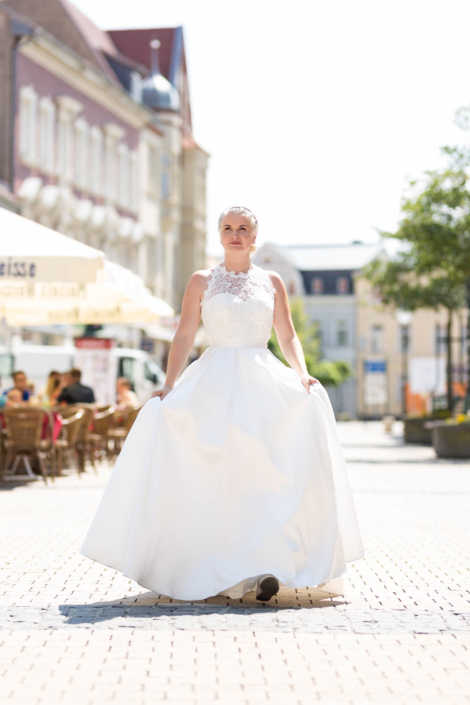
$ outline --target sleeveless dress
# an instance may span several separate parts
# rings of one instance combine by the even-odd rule
[[[363,557],[364,550],[330,400],[323,386],[317,382],[308,393],[296,372],[279,361],[267,348],[273,322],[275,291],[267,271],[253,264],[246,273],[235,274],[220,264],[213,269],[201,302],[201,313],[210,347],[182,372],[172,391],[162,400],[155,396],[143,406],[121,451],[80,553],[119,571],[148,590],[180,600],[200,600],[219,594],[237,598],[255,587],[258,576],[271,573],[287,588],[316,587],[329,595],[343,595],[346,563]]]

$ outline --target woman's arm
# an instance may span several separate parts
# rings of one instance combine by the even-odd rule
[[[269,272],[271,280],[276,290],[274,316],[274,327],[281,351],[289,365],[298,373],[301,378],[302,383],[310,392],[310,386],[319,382],[315,378],[311,377],[308,372],[302,347],[294,327],[291,315],[287,292],[282,278],[275,272]]]
[[[208,274],[198,271],[191,276],[184,294],[179,324],[170,348],[166,377],[165,388],[157,391],[153,395],[163,399],[172,389],[182,370],[194,343],[200,320],[201,314],[200,305],[202,294],[206,287]]]

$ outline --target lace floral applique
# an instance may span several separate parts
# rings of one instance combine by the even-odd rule
[[[246,272],[235,273],[226,269],[224,265],[218,264],[212,269],[212,273],[207,286],[202,298],[201,305],[218,294],[227,293],[232,294],[238,298],[245,301],[254,296],[261,290],[274,295],[275,289],[266,271],[258,266],[254,265]]]

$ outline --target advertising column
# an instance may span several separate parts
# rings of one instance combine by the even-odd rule
[[[114,404],[116,400],[117,360],[113,353],[114,340],[110,339],[90,338],[76,338],[75,342],[76,350],[74,365],[82,371],[82,384],[92,388],[95,394],[96,401],[100,404]]]

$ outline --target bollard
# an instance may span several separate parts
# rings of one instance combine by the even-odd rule
[[[388,434],[392,434],[393,424],[396,421],[395,417],[391,415],[388,415],[383,417],[384,428],[384,432]]]

